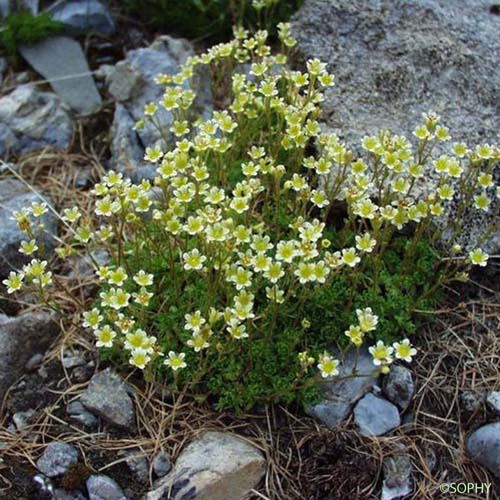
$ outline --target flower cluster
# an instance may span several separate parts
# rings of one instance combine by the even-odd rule
[[[176,377],[193,362],[205,367],[211,351],[223,355],[230,346],[273,336],[284,303],[297,303],[297,321],[306,330],[307,323],[300,315],[302,305],[320,288],[330,287],[341,275],[349,278],[354,292],[360,286],[378,287],[376,279],[369,284],[363,282],[363,269],[381,267],[385,249],[399,232],[411,229],[413,236],[406,247],[405,266],[410,264],[417,240],[427,233],[433,241],[441,240],[447,204],[460,197],[456,216],[446,236],[454,257],[448,260],[446,280],[453,281],[472,265],[486,266],[488,255],[478,247],[464,251],[459,243],[461,215],[468,209],[491,211],[493,197],[500,194],[493,181],[493,167],[500,157],[499,148],[483,145],[473,149],[459,143],[441,152],[451,138],[434,114],[425,115],[423,124],[414,131],[416,146],[407,138],[384,132],[363,139],[362,154],[353,153],[336,134],[323,132],[319,120],[324,91],[335,83],[325,64],[316,59],[308,60],[304,71],[288,69],[286,54],[272,54],[265,31],[250,34],[239,28],[235,40],[212,47],[204,54],[191,57],[177,75],[159,75],[156,82],[166,88],[161,102],[148,104],[137,128],[156,127],[162,139],[146,148],[145,160],[156,167],[156,179],[135,184],[112,170],[94,187],[95,211],[93,218],[83,216],[75,206],[62,215],[74,238],[57,249],[62,258],[81,248],[90,252],[103,247],[112,257],[110,266],[96,266],[96,275],[102,285],[98,302],[83,315],[83,325],[94,332],[97,347],[125,349],[131,365],[144,369],[159,359]],[[205,67],[230,69],[231,100],[226,109],[214,111],[210,117],[193,119],[195,96],[191,83],[196,74]],[[370,348],[374,364],[386,372],[394,358],[409,362],[416,352],[407,338],[390,346],[380,341]],[[343,327],[350,342],[358,349],[376,331],[379,319],[371,307],[354,310],[357,322]],[[18,273],[13,273],[5,282],[9,293],[18,291],[28,279],[42,289],[52,283],[45,261],[34,260]],[[339,361],[323,349],[310,353],[306,350],[297,354],[304,373],[316,363],[321,377],[337,376]],[[37,244],[30,232],[30,217],[39,217],[45,208],[37,206],[14,216],[28,237],[20,249],[26,256],[37,252]],[[181,312],[185,321],[168,331],[159,330],[154,318],[168,310]],[[333,238],[331,218],[339,199],[345,201],[345,213],[339,221],[344,228]],[[193,286],[203,287],[204,299],[194,304],[183,299],[184,292]],[[279,35],[285,52],[295,44],[287,24],[279,25]],[[169,112],[170,124],[160,122],[159,109]]]

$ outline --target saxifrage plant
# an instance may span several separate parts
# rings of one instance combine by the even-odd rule
[[[178,75],[159,75],[158,84],[166,87],[162,101],[145,106],[145,119],[135,127],[156,127],[162,139],[147,149],[146,160],[157,166],[156,179],[136,185],[115,171],[108,172],[94,188],[95,213],[88,217],[76,207],[66,209],[61,218],[74,237],[57,248],[60,258],[105,249],[111,257],[109,265],[95,267],[101,290],[93,307],[83,313],[83,326],[92,332],[104,357],[143,370],[145,378],[159,380],[175,390],[186,390],[215,401],[219,408],[245,410],[262,401],[311,401],[320,381],[336,377],[344,350],[369,345],[375,369],[386,373],[395,358],[409,363],[416,352],[407,337],[414,333],[417,312],[432,309],[444,284],[465,280],[471,265],[485,266],[489,256],[478,247],[465,250],[459,244],[465,210],[491,210],[492,200],[500,194],[493,181],[493,170],[500,157],[499,148],[484,144],[472,149],[461,143],[450,144],[449,132],[434,114],[428,114],[414,132],[414,141],[385,131],[364,138],[358,151],[351,150],[334,134],[322,131],[320,105],[334,78],[320,60],[308,60],[306,72],[288,69],[286,52],[295,44],[285,23],[278,27],[284,53],[273,55],[262,30],[251,36],[240,28],[234,41],[214,46],[206,53],[189,59]],[[14,215],[27,237],[20,250],[36,258],[5,281],[10,293],[29,286],[38,290],[43,303],[58,310],[51,287],[58,285],[32,236],[36,221],[49,207],[37,204]],[[217,88],[231,89],[228,109],[214,110],[211,118],[196,117],[191,79],[204,66],[230,83]],[[158,118],[160,107],[172,114],[168,125]],[[447,218],[447,205],[453,198],[456,217]]]

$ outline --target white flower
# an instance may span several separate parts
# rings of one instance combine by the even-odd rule
[[[396,358],[408,362],[412,362],[412,357],[417,354],[417,350],[413,347],[408,339],[405,339],[399,343],[395,342],[393,345]]]
[[[173,351],[169,351],[167,360],[166,358],[163,363],[168,366],[174,371],[185,368],[187,365],[185,361],[184,362],[185,357],[185,353],[177,353]]]

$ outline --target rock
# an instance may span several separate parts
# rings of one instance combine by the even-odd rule
[[[483,393],[479,393],[471,391],[463,391],[459,396],[462,408],[464,410],[468,413],[474,413],[480,409],[483,404],[485,400],[485,396]]]
[[[93,32],[105,35],[114,35],[116,28],[115,23],[109,10],[104,4],[97,0],[78,0],[74,1],[61,2],[58,6],[51,10],[52,19],[64,23],[67,27],[66,31],[71,35],[85,35],[86,33]]]
[[[93,361],[92,361],[83,366],[76,367],[72,372],[71,377],[72,380],[78,383],[82,383],[87,381],[91,378],[95,371],[95,365]]]
[[[10,0],[0,0],[0,16],[6,17],[10,14],[11,10],[11,5]]]
[[[476,460],[480,464],[488,469],[498,478],[500,478],[500,421],[488,424],[474,431],[467,439],[466,446],[468,452],[472,459]]]
[[[89,500],[127,500],[127,498],[118,484],[111,478],[102,474],[97,475],[92,475],[86,482]]]
[[[4,57],[0,57],[0,86],[2,85],[4,74],[8,67],[8,65],[7,61]]]
[[[35,410],[31,409],[30,410],[17,412],[11,417],[18,431],[22,431],[30,425],[30,419],[35,415]]]
[[[124,105],[117,103],[115,111],[114,119],[111,130],[112,139],[111,148],[113,157],[112,162],[113,167],[132,179],[137,182],[141,179],[153,179],[155,176],[155,167],[150,164],[147,164],[144,160],[145,149],[138,135],[134,129],[136,123],[131,115]]]
[[[24,8],[34,15],[38,14],[39,10],[39,0],[16,0],[15,2],[12,0],[0,0],[0,16],[7,16],[20,8]]]
[[[62,363],[63,367],[67,369],[71,369],[76,367],[85,365],[86,361],[83,356],[83,353],[76,350],[73,354],[65,352],[62,359]]]
[[[23,154],[31,152],[47,147],[64,150],[69,147],[73,132],[73,124],[72,119],[59,98],[54,93],[38,91],[32,85],[21,85],[9,94],[0,98],[0,156],[6,157],[8,153]]]
[[[30,72],[26,71],[22,71],[24,72],[19,72],[14,74],[15,83],[19,85],[26,84],[31,81],[31,77]]]
[[[187,446],[179,456],[171,473],[161,480],[158,487],[146,495],[146,500],[159,500],[165,498],[176,500],[192,498],[199,498],[205,500],[220,500],[225,499],[238,500],[244,497],[251,489],[255,488],[265,472],[266,464],[262,452],[233,434],[220,432],[208,432]]]
[[[110,257],[108,252],[104,250],[96,250],[91,252],[92,260],[87,254],[73,259],[69,259],[68,279],[75,280],[82,280],[93,279],[96,277],[95,272],[95,263],[100,266],[104,266],[108,264]]]
[[[0,227],[0,282],[8,275],[10,271],[20,268],[32,259],[18,252],[22,241],[28,238],[19,230],[16,221],[11,219],[13,212],[29,206],[34,202],[45,202],[51,206],[51,201],[48,197],[42,198],[21,182],[13,179],[0,180],[0,219],[2,223]],[[44,230],[34,226],[34,231],[39,242],[43,243],[48,256],[54,248],[54,237],[57,233],[58,218],[49,210],[38,221],[44,224]]]
[[[109,368],[94,375],[90,381],[89,385],[85,391],[81,396],[80,401],[87,409],[111,423],[126,428],[134,427],[134,410],[132,401],[122,380],[118,374],[117,374]]]
[[[412,132],[422,121],[421,113],[431,110],[442,116],[442,123],[449,128],[453,140],[463,141],[471,145],[483,142],[499,143],[498,117],[500,112],[500,38],[498,34],[498,17],[490,13],[491,0],[465,0],[458,2],[443,0],[352,0],[307,0],[294,17],[292,32],[298,41],[296,48],[301,60],[318,58],[327,63],[329,68],[336,76],[337,85],[327,91],[322,105],[326,124],[354,147],[359,145],[362,136],[386,129],[413,139]],[[487,215],[474,210],[467,218],[467,230],[462,233],[462,244],[468,248],[476,244],[488,222],[497,215],[496,200]],[[500,226],[481,247],[492,255],[500,248]]]
[[[114,99],[119,102],[126,101],[138,96],[141,91],[141,86],[145,83],[139,70],[130,65],[127,61],[122,61],[117,63],[113,70],[109,75],[109,92]]]
[[[398,410],[396,406],[386,400],[368,393],[358,402],[354,409],[354,414],[355,422],[359,429],[360,433],[366,436],[378,436],[386,434],[396,428],[400,425],[400,418]]]
[[[149,479],[149,464],[147,459],[145,455],[140,451],[131,451],[127,452],[126,463],[132,473],[139,482],[143,483],[147,483]]]
[[[43,355],[40,353],[36,353],[29,359],[25,366],[26,371],[34,371],[38,369],[42,363],[43,361]]]
[[[348,418],[354,404],[376,384],[377,380],[373,375],[375,368],[372,361],[372,358],[367,349],[360,349],[358,358],[356,358],[356,350],[349,351],[339,368],[339,375],[329,382],[320,384],[324,399],[306,410],[308,414],[318,419],[330,428],[333,428],[339,425]],[[344,377],[352,377],[345,380],[337,380]],[[356,372],[353,377],[354,368]]]
[[[172,469],[172,464],[168,455],[164,451],[160,451],[154,458],[152,464],[153,470],[157,477],[163,477],[167,475]]]
[[[91,114],[100,108],[102,101],[93,79],[85,56],[78,42],[70,38],[62,36],[54,36],[33,44],[19,47],[20,53],[29,64],[49,82],[56,93],[66,104],[78,113],[84,115]]]
[[[486,401],[491,410],[498,414],[500,414],[500,391],[491,391],[493,392],[489,392],[486,398]]]
[[[380,0],[376,2],[369,0],[307,0],[294,18],[293,33],[298,40],[297,49],[304,59],[317,57],[324,61],[336,75],[337,85],[327,93],[324,104],[328,123],[351,137],[359,138],[382,129],[390,129],[410,135],[421,118],[421,113],[432,110],[442,115],[457,139],[469,141],[495,141],[498,137],[497,118],[500,111],[498,96],[500,85],[500,74],[496,69],[500,61],[500,40],[498,36],[498,19],[489,13],[491,0],[464,0],[459,3],[442,0]]]
[[[141,179],[154,177],[154,169],[143,161],[145,148],[163,140],[157,130],[149,125],[139,132],[132,130],[136,122],[144,118],[143,112],[146,104],[159,101],[163,94],[164,88],[155,83],[155,78],[160,74],[175,74],[189,57],[194,55],[193,47],[186,41],[175,39],[168,36],[161,36],[150,47],[129,51],[125,60],[118,63],[106,78],[109,91],[118,103],[116,108],[112,131],[112,166],[137,181]],[[194,91],[199,94],[195,102],[195,108],[202,114],[211,109],[211,94],[208,73],[202,73],[194,78]],[[172,123],[172,114],[161,108],[157,115],[158,120],[167,127]]]
[[[412,481],[411,482],[412,465],[409,456],[406,454],[401,453],[384,459],[383,463],[384,477],[381,500],[392,500],[404,497],[410,493]]]
[[[22,0],[18,1],[18,5],[20,5],[26,8],[31,14],[36,15],[38,14],[39,10],[39,0]]]
[[[392,365],[389,374],[385,377],[383,387],[383,392],[387,399],[399,407],[403,412],[407,409],[413,397],[415,391],[415,387],[412,376],[411,370],[401,365]]]
[[[79,491],[78,490],[68,491],[61,489],[56,489],[54,493],[54,500],[85,500],[85,496]]]
[[[51,480],[47,477],[41,474],[38,474],[33,477],[33,481],[37,490],[38,490],[40,499],[46,499],[51,500],[54,498],[55,494],[54,486]]]
[[[66,443],[54,441],[47,446],[42,456],[38,460],[36,464],[38,469],[46,476],[52,478],[65,474],[70,467],[78,462],[78,451],[72,446]]]
[[[60,331],[59,325],[55,320],[53,316],[46,313],[29,313],[24,315],[14,318],[0,325],[0,344],[2,348],[0,351],[0,400],[2,400],[9,387],[23,374],[26,363],[36,352],[44,352],[56,338]]]
[[[68,404],[66,408],[66,412],[70,417],[73,420],[79,423],[85,427],[93,428],[97,426],[97,418],[93,414],[86,410],[82,404],[79,401],[75,401]]]

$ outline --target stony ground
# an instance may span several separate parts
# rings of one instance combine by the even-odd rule
[[[452,498],[500,498],[500,272],[495,262],[461,289],[450,289],[440,311],[423,312],[427,321],[414,339],[420,352],[416,365],[396,368],[388,378],[376,380],[359,377],[346,386],[331,383],[322,403],[304,413],[303,408],[261,407],[251,415],[217,414],[209,404],[191,400],[187,394],[175,399],[165,389],[101,363],[89,336],[66,320],[35,311],[28,295],[15,302],[0,296],[0,487],[1,499],[84,499],[229,498],[274,499],[445,499],[453,497],[439,489],[445,483],[486,483],[489,488]],[[0,107],[0,154],[10,165],[0,164],[0,275],[2,280],[10,267],[22,264],[16,251],[21,236],[8,220],[9,212],[37,198],[18,176],[59,209],[78,203],[84,210],[89,204],[88,191],[105,169],[114,166],[133,176],[146,174],[142,162],[144,147],[151,138],[131,131],[131,126],[139,117],[145,102],[158,97],[152,79],[159,71],[173,72],[195,48],[168,36],[160,38],[132,21],[98,11],[92,19],[102,33],[81,38],[65,37],[56,44],[61,54],[70,54],[76,67],[64,68],[49,57],[55,46],[43,44],[15,64],[2,64]],[[95,290],[88,263],[80,260],[57,272],[80,301],[90,301]],[[375,44],[386,31],[381,14],[370,9],[365,26],[371,36],[364,43]],[[328,6],[328,2],[309,1],[297,19],[308,27]],[[443,17],[442,2],[420,1],[416,4],[427,11],[426,21],[431,27]],[[79,72],[87,68],[95,74],[70,79],[70,85],[60,84],[62,71]],[[332,27],[346,16],[347,4],[334,0]],[[58,231],[56,220],[47,219],[46,228],[55,235]],[[210,108],[210,95],[202,91],[201,108]],[[350,30],[338,34],[344,46]],[[69,318],[74,304],[62,304]],[[470,23],[463,21],[459,28],[466,34]],[[317,46],[303,42],[304,53]],[[335,67],[335,54],[324,53]],[[29,84],[44,78],[54,83]],[[206,88],[202,77],[199,88]]]

